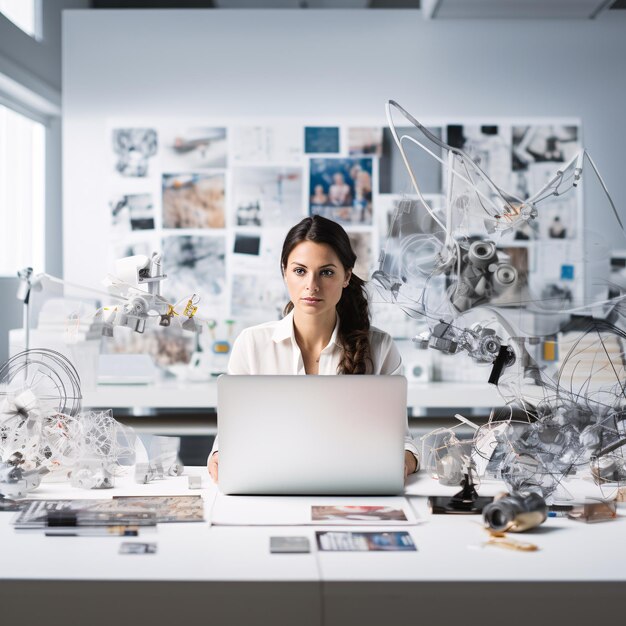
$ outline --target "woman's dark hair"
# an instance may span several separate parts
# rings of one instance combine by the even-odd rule
[[[365,282],[352,272],[348,285],[343,291],[341,298],[336,307],[340,322],[338,333],[338,340],[343,349],[343,355],[338,367],[338,374],[366,374],[373,370],[369,338],[370,318],[369,307],[364,287]],[[304,219],[289,230],[284,242],[281,255],[281,269],[284,273],[287,266],[288,258],[295,246],[304,241],[311,241],[316,243],[329,245],[335,252],[346,271],[354,269],[356,258],[346,231],[337,223],[321,216],[316,215]],[[291,301],[284,308],[284,315],[288,314],[294,307]]]

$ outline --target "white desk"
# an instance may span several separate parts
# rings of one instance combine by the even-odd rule
[[[590,526],[561,518],[549,519],[541,528],[522,537],[541,546],[538,553],[512,552],[496,548],[475,548],[486,538],[477,516],[429,516],[423,496],[410,496],[410,501],[425,523],[408,528],[419,550],[414,553],[318,553],[299,555],[271,555],[268,548],[270,535],[308,535],[313,547],[316,527],[216,527],[207,523],[160,524],[156,534],[143,533],[136,541],[157,541],[157,555],[118,555],[118,547],[124,538],[47,538],[37,534],[17,534],[10,525],[11,513],[0,513],[0,612],[2,624],[66,624],[95,625],[146,624],[150,626],[206,624],[220,626],[252,624],[332,626],[414,623],[526,625],[558,622],[573,625],[596,623],[616,607],[623,613],[623,595],[626,590],[626,519]],[[76,490],[64,485],[44,485],[33,494],[39,497],[105,497],[128,494],[203,494],[208,515],[215,488],[206,480],[202,491],[187,491],[185,477],[101,492]],[[410,494],[426,493],[442,489],[424,476],[409,486]],[[204,468],[189,468],[189,473],[204,473]]]

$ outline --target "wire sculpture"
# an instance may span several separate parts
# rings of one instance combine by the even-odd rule
[[[595,164],[584,149],[555,171],[535,193],[523,198],[496,185],[473,156],[440,140],[393,100],[386,105],[389,127],[412,183],[412,193],[398,203],[378,266],[371,279],[382,300],[395,305],[428,328],[412,339],[418,348],[430,348],[449,355],[466,352],[476,364],[489,367],[489,382],[498,386],[506,412],[493,412],[486,426],[473,425],[474,435],[467,441],[461,441],[454,429],[441,429],[423,439],[432,445],[426,463],[444,484],[458,483],[468,462],[479,477],[502,479],[512,493],[537,493],[548,501],[569,496],[562,481],[573,474],[593,478],[603,497],[626,479],[626,375],[624,353],[626,338],[626,292],[618,287],[617,296],[609,298],[607,276],[600,273],[600,260],[608,260],[608,251],[598,238],[588,236],[584,246],[579,246],[576,272],[598,274],[585,277],[593,293],[537,285],[522,264],[502,249],[516,233],[536,232],[540,216],[548,214],[550,204],[564,202],[568,195],[580,193],[582,180],[592,190],[597,214],[602,200],[619,236],[624,236],[624,225]],[[416,169],[412,168],[409,148],[441,163],[446,197],[441,207],[433,207],[421,190]],[[412,126],[412,133],[399,136],[392,113],[400,113]],[[518,158],[525,157],[520,144]]]

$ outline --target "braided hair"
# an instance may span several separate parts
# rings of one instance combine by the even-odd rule
[[[336,306],[337,313],[339,317],[338,340],[343,352],[337,371],[340,374],[367,374],[373,370],[369,337],[370,321],[369,306],[365,291],[365,282],[352,272],[349,282]],[[337,255],[346,272],[354,268],[356,257],[346,231],[337,223],[321,216],[316,215],[304,219],[289,230],[284,242],[281,255],[281,271],[285,271],[290,253],[300,242],[307,241],[329,245]],[[284,307],[284,315],[288,314],[294,307],[291,301]]]

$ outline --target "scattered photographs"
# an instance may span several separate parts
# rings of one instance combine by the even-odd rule
[[[225,186],[223,173],[213,174],[164,174],[162,178],[163,228],[225,228]]]
[[[372,225],[372,158],[352,158],[348,159],[330,158],[311,159],[310,166],[310,214],[318,214],[342,224]]]
[[[349,231],[348,234],[352,248],[357,256],[357,260],[353,271],[357,276],[366,281],[368,280],[371,272],[374,259],[372,245],[373,245],[371,232]]]
[[[382,153],[383,131],[382,127],[354,127],[348,129],[348,151],[350,156],[374,155],[380,157]]]
[[[160,133],[162,146],[161,153],[161,165],[164,171],[177,172],[187,171],[204,168],[225,168],[227,164],[227,132],[225,127],[197,127],[176,131],[164,131]]]
[[[509,184],[512,164],[511,147],[511,127],[494,125],[448,125],[447,130],[447,143],[451,146],[462,150],[467,153],[480,169],[488,175],[497,186],[506,190]]]
[[[282,312],[289,299],[283,280],[278,274],[255,274],[247,273],[233,275],[232,284],[232,291],[231,312],[234,317],[246,319],[277,320],[282,317]]]
[[[311,522],[318,522],[322,521],[327,522],[331,521],[344,522],[348,521],[355,522],[361,521],[365,522],[380,521],[407,521],[406,515],[402,509],[398,509],[388,506],[377,506],[367,505],[363,506],[345,505],[341,506],[337,505],[323,505],[317,506],[315,505],[311,507]]]
[[[151,194],[132,194],[114,197],[110,203],[110,207],[113,229],[118,232],[126,232],[130,230],[149,230],[155,228],[154,213],[154,207]]]
[[[261,167],[235,168],[234,175],[234,189],[235,225],[240,226],[248,226],[277,227],[287,223],[294,224],[302,218],[302,170],[297,168]]]
[[[119,550],[119,554],[129,554],[133,555],[142,554],[155,554],[157,551],[157,544],[154,542],[145,543],[139,542],[121,542]]]
[[[352,532],[330,531],[316,531],[318,547],[321,551],[381,551],[385,552],[398,551],[416,551],[417,549],[410,535],[406,531],[384,532]]]
[[[150,160],[157,152],[157,131],[152,128],[117,128],[112,131],[113,151],[116,158],[114,170],[124,177],[145,177],[149,175],[149,168]]]
[[[162,246],[163,256],[163,266],[168,277],[162,284],[163,296],[174,303],[195,293],[201,297],[200,306],[204,308],[207,304],[212,305],[218,303],[224,291],[226,270],[225,265],[225,237],[199,236],[184,235],[164,237]]]
[[[339,127],[305,127],[304,138],[304,149],[306,154],[335,154],[340,152],[340,131]]]
[[[390,193],[395,194],[415,193],[410,178],[398,147],[389,128],[383,129],[382,153],[379,163],[379,193],[384,194]],[[414,171],[422,194],[440,194],[442,190],[442,169],[441,164],[424,151],[409,140],[404,140],[403,145],[404,149],[411,162]],[[402,127],[397,129],[399,137],[406,136],[414,138],[427,147],[432,153],[441,158],[442,152],[440,146],[433,141],[426,139],[424,135],[414,127]],[[441,141],[442,134],[441,127],[435,127],[426,129]]]
[[[233,161],[249,163],[269,163],[273,162],[288,163],[295,163],[301,160],[303,148],[302,126],[253,126],[237,127],[231,130],[231,137],[233,148]]]

